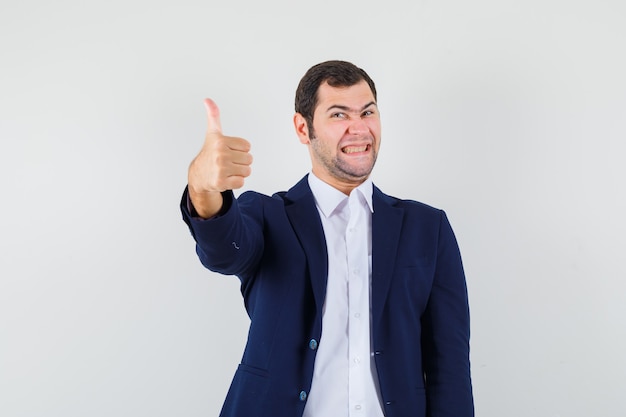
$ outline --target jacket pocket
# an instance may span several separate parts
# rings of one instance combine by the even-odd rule
[[[232,382],[222,409],[220,416],[225,417],[261,416],[265,417],[265,411],[267,403],[267,396],[269,388],[269,371],[244,364],[240,364],[236,372]]]
[[[269,371],[265,369],[256,367],[241,363],[238,367],[238,372],[245,372],[262,377],[266,378],[269,377]]]

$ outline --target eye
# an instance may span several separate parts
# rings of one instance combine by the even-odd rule
[[[374,115],[374,111],[372,110],[366,110],[362,113],[362,117],[366,117]]]
[[[345,119],[347,117],[345,113],[340,112],[336,112],[331,114],[331,118]]]

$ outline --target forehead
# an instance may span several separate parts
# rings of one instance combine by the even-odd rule
[[[369,86],[364,79],[358,83],[351,86],[343,87],[332,87],[326,82],[320,85],[317,95],[318,101],[316,110],[326,111],[329,107],[337,105],[360,109],[367,104],[375,101],[374,96]]]

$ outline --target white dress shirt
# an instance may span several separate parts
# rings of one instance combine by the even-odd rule
[[[322,181],[311,173],[308,179],[320,216],[325,235],[328,254],[328,281],[322,319],[322,334],[318,345],[311,390],[302,417],[383,417],[376,370],[370,341],[371,303],[371,254],[372,183],[369,179],[353,190],[348,196]]]

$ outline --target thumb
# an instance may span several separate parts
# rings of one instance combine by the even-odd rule
[[[207,111],[207,115],[208,123],[207,132],[215,132],[220,133],[222,132],[220,118],[219,108],[213,100],[207,98],[204,100],[204,104]]]

